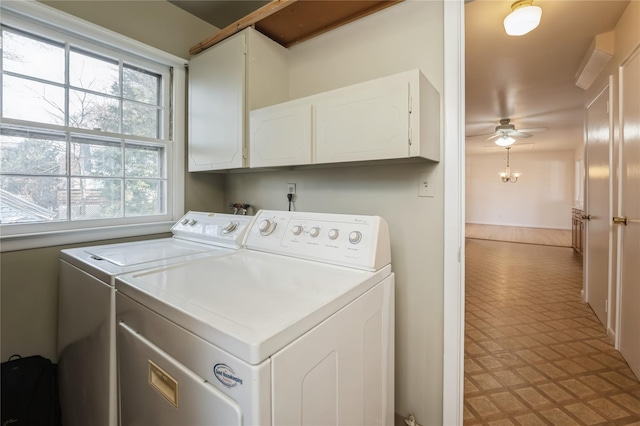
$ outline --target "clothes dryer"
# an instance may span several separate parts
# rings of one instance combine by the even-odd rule
[[[371,216],[266,211],[259,211],[247,234],[246,249],[228,256],[203,258],[161,268],[123,275],[116,278],[120,417],[122,426],[139,425],[169,426],[178,425],[392,425],[394,409],[394,275],[391,270],[388,227],[381,217]]]
[[[173,237],[158,239],[61,250],[58,310],[58,364],[60,399],[63,422],[65,426],[117,426],[117,387],[115,321],[115,277],[121,274],[178,263],[191,259],[229,254],[240,248],[246,231],[254,217],[200,212],[189,212],[172,227]]]

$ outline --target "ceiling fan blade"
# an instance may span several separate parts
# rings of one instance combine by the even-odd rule
[[[536,128],[518,129],[517,130],[517,131],[527,133],[533,133],[537,132],[546,131],[550,129],[546,127],[538,127]]]
[[[484,141],[482,142],[487,141],[496,138],[502,137],[503,135],[499,133],[495,133],[490,136],[482,140]]]
[[[533,135],[526,133],[522,132],[524,131],[515,130],[511,132],[510,132],[509,136],[513,137],[526,138],[532,137]]]
[[[466,138],[483,137],[489,136],[491,135],[495,135],[495,132],[489,132],[491,133],[478,134],[470,135],[466,135]]]

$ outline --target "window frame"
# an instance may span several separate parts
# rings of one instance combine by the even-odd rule
[[[119,34],[90,23],[37,2],[21,1],[17,2],[2,2],[1,7],[1,23],[12,28],[63,43],[72,43],[75,47],[108,57],[114,57],[114,52],[120,60],[162,75],[162,115],[161,138],[155,139],[124,135],[124,143],[130,140],[163,144],[165,149],[167,190],[166,210],[164,214],[149,216],[137,216],[108,219],[85,219],[72,221],[10,224],[0,224],[0,252],[57,245],[145,235],[168,232],[172,224],[184,214],[186,75],[185,68],[188,61]],[[81,129],[83,134],[107,137],[121,134]],[[38,124],[38,128],[45,130],[69,130],[56,125]],[[28,123],[21,120],[3,119],[2,124],[19,126]]]

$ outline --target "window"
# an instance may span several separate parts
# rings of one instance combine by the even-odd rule
[[[143,56],[128,48],[119,49],[91,39],[85,31],[80,34],[31,22],[5,18],[3,9],[1,70],[0,179],[0,221],[3,237],[12,226],[38,232],[136,224],[172,220],[181,213],[175,203],[175,165],[180,162],[172,135],[173,112],[170,100],[174,92],[172,66],[161,60],[150,60],[146,51]]]

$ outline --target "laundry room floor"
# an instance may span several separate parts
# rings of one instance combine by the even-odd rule
[[[464,425],[640,425],[640,384],[620,354],[613,347],[604,329],[591,309],[581,298],[582,278],[582,257],[569,248],[471,239],[466,240],[465,386]]]

